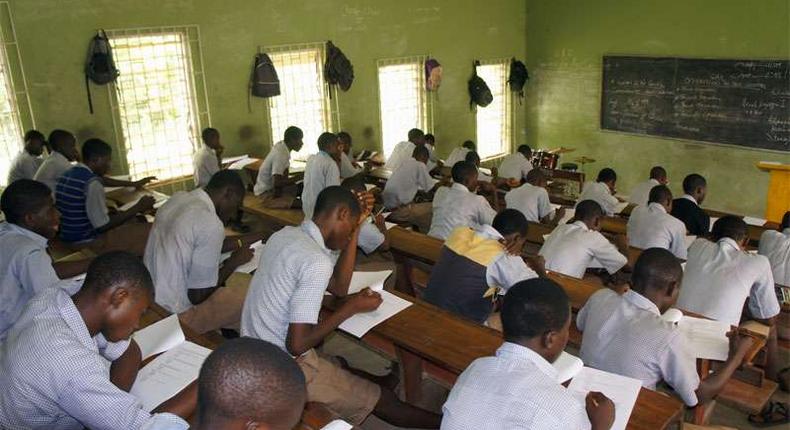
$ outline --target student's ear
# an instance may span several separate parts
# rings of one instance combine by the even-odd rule
[[[117,287],[112,290],[110,297],[110,304],[116,308],[121,306],[126,300],[130,298],[130,292],[127,288],[123,287]]]
[[[543,348],[551,351],[558,340],[558,333],[555,331],[546,331],[541,338],[541,341]]]

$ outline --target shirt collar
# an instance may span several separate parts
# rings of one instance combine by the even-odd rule
[[[23,235],[29,238],[42,248],[46,248],[48,243],[48,239],[28,229],[18,225],[8,222],[0,223],[0,230],[5,230],[18,233]]]
[[[501,233],[491,226],[486,224],[482,224],[477,228],[477,232],[488,237],[492,239],[499,240],[504,238]]]
[[[76,307],[72,299],[65,290],[58,290],[55,296],[55,304],[63,319],[79,340],[83,345],[94,352],[98,352],[98,348],[95,341],[91,336],[83,319]]]
[[[728,246],[731,247],[736,250],[741,250],[740,246],[738,244],[734,239],[728,237],[724,237],[717,242],[721,246],[719,247],[724,247]]]
[[[590,230],[588,226],[582,221],[580,220],[578,220],[574,222],[570,225],[574,225],[579,227],[585,231],[589,231]]]
[[[215,209],[214,203],[211,198],[205,190],[201,188],[196,189],[191,192],[202,202],[213,212],[216,212],[216,207]]]
[[[311,220],[304,220],[300,227],[306,234],[318,244],[325,253],[329,254],[333,251],[327,248],[322,234],[318,226]]]
[[[526,347],[510,342],[504,342],[496,352],[496,356],[500,358],[517,361],[527,361],[532,363],[543,373],[553,380],[558,379],[558,372],[550,363],[537,353]]]
[[[661,315],[660,311],[655,304],[644,296],[640,294],[635,291],[629,289],[628,291],[623,294],[623,298],[628,302],[636,307],[650,312],[656,315]]]
[[[686,199],[693,202],[696,205],[698,205],[698,203],[695,198],[690,195],[686,194],[685,194],[680,198]]]
[[[462,190],[460,191],[470,192],[468,188],[464,185],[459,183],[453,183],[451,187],[453,189]]]
[[[648,182],[656,185],[660,185],[660,182],[658,180],[651,178],[648,181]]]
[[[664,206],[657,202],[653,202],[648,205],[649,210],[654,211],[658,211],[658,212],[666,214],[666,210]]]
[[[58,158],[59,158],[68,163],[69,163],[69,160],[61,153],[57,151],[52,151],[54,152],[50,153],[49,157]]]

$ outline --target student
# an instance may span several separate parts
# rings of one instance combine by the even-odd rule
[[[179,314],[179,319],[198,333],[204,333],[222,328],[238,327],[247,288],[222,286],[237,267],[249,261],[254,256],[248,245],[262,238],[259,233],[225,238],[224,224],[230,221],[242,204],[244,193],[244,186],[237,172],[225,169],[215,174],[205,188],[198,188],[190,192],[175,193],[158,211],[144,254],[145,265],[151,273],[156,289],[156,302],[171,312]],[[220,253],[233,251],[229,258],[220,264]]]
[[[300,151],[303,145],[303,131],[297,127],[291,126],[285,130],[283,140],[275,144],[264,160],[259,170],[254,188],[254,194],[261,197],[266,208],[293,208],[296,197],[295,182],[290,179],[288,173],[290,165],[290,151]]]
[[[487,183],[478,183],[477,176],[477,168],[471,163],[462,161],[455,164],[452,169],[452,176],[454,183],[449,187],[442,187],[437,191],[433,201],[432,210],[433,211],[431,225],[428,235],[445,240],[455,228],[462,226],[476,228],[482,225],[491,224],[497,212],[492,207],[485,197],[475,194],[479,186],[489,192],[493,193],[496,207],[497,198],[496,191],[492,185]]]
[[[307,395],[304,375],[291,357],[273,344],[257,339],[245,337],[226,341],[210,354],[203,364],[198,377],[197,410],[197,422],[190,430],[290,430],[295,428],[300,421]]]
[[[318,195],[313,218],[307,219],[299,226],[283,228],[270,237],[261,254],[260,266],[267,269],[257,271],[252,279],[242,315],[242,335],[262,339],[273,343],[295,358],[305,375],[307,382],[308,400],[323,403],[357,426],[371,413],[396,426],[437,428],[440,421],[439,416],[401,402],[393,392],[357,375],[363,372],[346,370],[314,349],[345,320],[356,314],[375,310],[382,302],[380,295],[367,289],[348,297],[348,289],[354,266],[360,223],[369,216],[369,208],[361,209],[356,197],[349,191],[336,185],[325,189]],[[335,311],[319,321],[319,313],[326,290],[339,297],[347,297]]]
[[[72,162],[76,161],[79,157],[76,145],[76,140],[73,134],[65,130],[55,129],[49,135],[48,142],[52,150],[49,155],[42,163],[32,178],[45,184],[54,192],[59,178],[64,173],[72,167]]]
[[[427,163],[426,163],[429,171],[433,171],[434,169],[443,165],[442,161],[436,156],[435,149],[435,136],[432,134],[425,134],[425,146],[429,152],[429,158]]]
[[[707,236],[710,231],[710,217],[699,205],[703,202],[706,196],[707,187],[705,178],[697,174],[690,174],[684,178],[683,185],[684,195],[674,200],[673,202],[671,214],[680,220],[685,224],[688,234],[699,236]]]
[[[4,339],[7,331],[20,315],[26,303],[36,294],[54,285],[61,279],[67,279],[85,272],[90,259],[68,262],[53,263],[47,251],[47,242],[56,237],[59,226],[59,214],[54,204],[51,191],[42,183],[28,179],[20,179],[7,186],[0,199],[0,207],[5,217],[5,222],[0,223],[0,261],[4,262],[0,268],[0,342]]]
[[[33,179],[38,169],[44,161],[42,155],[46,144],[46,140],[43,134],[36,130],[28,130],[24,136],[24,148],[11,162],[7,179],[7,183],[10,184],[19,179]]]
[[[678,258],[685,260],[687,256],[687,249],[685,241],[685,224],[669,214],[672,208],[672,193],[666,185],[657,185],[651,189],[647,205],[636,207],[630,216],[627,225],[627,236],[629,246],[641,249],[645,249],[657,247],[669,250]]]
[[[498,172],[499,173],[499,177],[512,182],[520,183],[526,178],[527,174],[534,168],[531,162],[532,150],[528,145],[520,145],[515,153],[505,156],[500,164]]]
[[[418,146],[413,150],[412,158],[403,162],[393,173],[385,185],[382,195],[384,206],[392,213],[389,218],[392,222],[416,225],[421,232],[426,232],[430,229],[432,206],[430,202],[416,203],[415,199],[419,193],[428,194],[436,189],[438,182],[430,176],[426,165],[429,155],[428,150],[423,146]]]
[[[629,197],[629,203],[635,206],[644,206],[648,204],[649,194],[653,187],[660,185],[667,185],[668,183],[667,174],[664,168],[660,166],[653,166],[650,171],[650,178],[646,181],[638,184],[633,188]]]
[[[724,365],[701,381],[697,372],[696,359],[689,349],[689,342],[676,325],[661,318],[661,314],[674,305],[681,287],[683,272],[679,261],[669,251],[659,248],[651,248],[644,251],[637,260],[632,277],[632,288],[621,295],[607,288],[602,289],[591,296],[577,316],[577,328],[584,333],[580,352],[583,363],[591,367],[641,380],[645,388],[655,390],[657,384],[663,380],[670,385],[688,407],[706,403],[716,397],[733,374],[740,366],[752,343],[751,337],[734,333],[730,337],[730,354]]]
[[[475,151],[469,151],[466,155],[464,161],[471,163],[478,169],[478,182],[486,182],[494,184],[497,184],[497,168],[492,166],[491,171],[492,175],[489,175],[482,172],[480,168],[481,164],[481,160],[479,154]]]
[[[81,289],[72,296],[61,288],[49,288],[30,301],[0,348],[0,428],[29,429],[81,429],[85,427],[95,430],[140,429],[159,428],[185,429],[189,426],[177,416],[188,418],[194,410],[196,399],[194,383],[150,412],[144,410],[139,400],[128,392],[135,380],[141,363],[141,350],[130,337],[139,326],[141,316],[153,300],[153,286],[148,272],[137,258],[125,252],[111,252],[98,257],[91,264]]]
[[[497,298],[518,282],[537,277],[536,273],[528,267],[520,255],[526,241],[528,224],[526,218],[518,211],[511,209],[505,209],[494,218],[492,225],[482,225],[476,228],[462,226],[455,229],[444,244],[438,261],[431,271],[427,288],[423,295],[423,299],[439,307],[482,324],[488,322],[490,327],[501,328],[498,314],[493,314]]]
[[[601,219],[604,214],[599,204],[591,200],[583,200],[577,205],[574,218],[567,224],[557,226],[548,237],[539,251],[539,255],[544,256],[546,269],[581,279],[587,269],[597,262],[605,268],[609,274],[613,274],[625,266],[628,260],[620,251],[599,232]]]
[[[547,183],[547,179],[544,173],[539,169],[531,169],[526,177],[526,182],[517,188],[512,189],[506,193],[505,198],[507,208],[519,210],[525,216],[528,221],[556,225],[562,218],[565,214],[565,209],[561,208],[554,210],[551,205],[548,193],[546,189]]]
[[[604,168],[599,171],[596,182],[587,181],[584,185],[583,190],[579,197],[579,201],[588,200],[596,201],[602,208],[606,216],[612,216],[616,213],[619,199],[615,197],[617,176],[615,171],[610,168]]]
[[[502,318],[505,341],[496,352],[496,356],[477,359],[461,374],[453,387],[443,408],[442,430],[463,430],[467,429],[492,430],[519,428],[537,430],[574,429],[608,430],[614,422],[615,410],[613,402],[602,394],[595,392],[588,393],[584,401],[561,385],[556,371],[552,364],[560,355],[567,344],[571,315],[568,296],[559,285],[548,279],[533,279],[515,284],[505,296],[502,311]]]
[[[761,236],[759,243],[759,249],[758,253],[767,257],[771,266],[774,280],[778,284],[785,286],[790,287],[790,210],[784,214],[778,231],[767,230]]]
[[[358,246],[364,253],[369,255],[379,251],[385,251],[389,249],[389,242],[386,236],[387,230],[383,215],[379,212],[370,223],[368,219],[361,224],[359,235]],[[358,177],[351,177],[343,180],[341,186],[351,191],[357,195],[364,195],[368,192],[362,179]]]
[[[342,131],[337,134],[340,157],[340,175],[343,179],[352,177],[361,173],[364,170],[352,159],[353,155],[351,152],[352,146],[352,138],[350,134],[344,131]]]
[[[199,150],[193,155],[194,179],[194,183],[196,188],[204,187],[210,180],[213,175],[221,170],[222,156],[224,149],[220,141],[220,134],[218,130],[213,128],[205,128],[201,134],[203,144]]]
[[[410,158],[416,146],[423,146],[425,142],[424,132],[419,129],[415,128],[408,132],[408,141],[399,142],[394,148],[386,162],[384,167],[393,171],[397,169],[401,164]]]
[[[455,147],[446,160],[446,165],[452,167],[458,162],[466,160],[466,156],[469,152],[477,150],[474,142],[470,140],[466,140],[460,147]]]
[[[340,185],[340,178],[339,163],[340,155],[338,139],[336,135],[332,133],[325,132],[320,135],[318,139],[318,146],[319,152],[309,158],[305,168],[304,179],[304,188],[301,195],[302,207],[306,219],[311,219],[312,217],[317,197],[322,190],[328,187]]]

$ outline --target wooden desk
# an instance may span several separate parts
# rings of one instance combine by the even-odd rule
[[[304,219],[304,212],[300,209],[273,209],[264,207],[261,199],[251,193],[247,193],[244,198],[243,203],[242,210],[249,213],[260,217],[268,221],[285,226],[293,226],[301,224]]]

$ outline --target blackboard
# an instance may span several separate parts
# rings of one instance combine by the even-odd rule
[[[790,60],[739,60],[693,59],[661,57],[604,56],[600,121],[602,129],[726,144],[769,150],[790,151]]]

